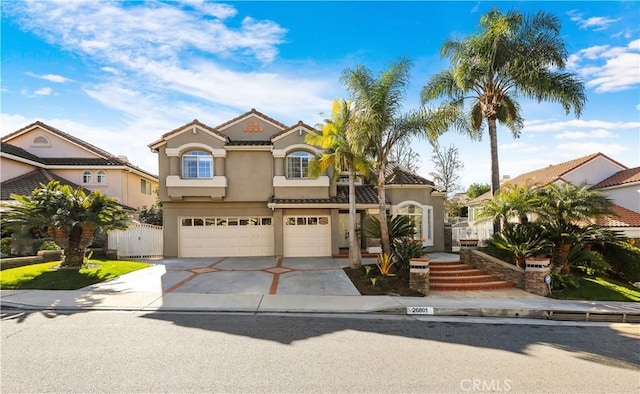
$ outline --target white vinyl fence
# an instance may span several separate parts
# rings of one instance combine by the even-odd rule
[[[491,237],[493,232],[491,228],[476,228],[470,231],[468,227],[453,227],[452,230],[452,246],[460,246],[460,239],[478,239],[482,245],[482,241],[487,239]]]
[[[123,257],[132,257],[143,258],[162,257],[163,253],[163,227],[147,224],[135,224],[124,230],[115,230],[108,233],[108,249],[117,251],[118,258]]]

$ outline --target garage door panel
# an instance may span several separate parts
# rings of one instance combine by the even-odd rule
[[[207,218],[203,222],[212,225],[200,226],[194,226],[193,223],[201,223],[199,221],[182,218],[179,222],[180,228],[180,257],[254,256],[274,256],[274,229],[271,223],[271,218],[249,217],[250,218],[235,217],[233,218]]]
[[[284,218],[284,228],[283,232],[284,242],[284,255],[287,257],[319,257],[331,255],[331,230],[330,221],[328,216],[288,216]]]

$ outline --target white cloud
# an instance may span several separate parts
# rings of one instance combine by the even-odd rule
[[[117,69],[113,67],[105,66],[106,67],[102,67],[101,70],[114,75],[117,76],[118,76],[121,74]]]
[[[38,75],[34,73],[30,72],[27,72],[26,75],[56,83],[63,83],[71,81],[71,79],[58,75],[54,74],[50,74]]]
[[[572,21],[576,22],[578,26],[582,29],[592,29],[595,31],[599,31],[607,29],[610,25],[620,20],[607,17],[595,17],[583,18],[584,14],[580,13],[575,10],[567,12]]]
[[[616,136],[614,134],[605,129],[598,129],[588,132],[576,131],[568,132],[564,132],[560,134],[554,136],[555,139],[577,139],[600,138],[612,138]]]
[[[575,157],[579,157],[579,155],[587,155],[596,152],[605,152],[613,154],[623,152],[629,150],[629,147],[622,145],[613,143],[591,142],[572,142],[557,145],[555,149],[566,151],[570,151]]]
[[[594,46],[580,50],[576,53],[570,55],[567,62],[567,68],[576,72],[586,80],[586,86],[590,88],[594,88],[597,93],[620,91],[630,89],[640,84],[640,44],[640,40],[633,40],[625,47],[620,46],[614,47],[607,45]]]
[[[590,120],[573,119],[566,121],[559,121],[537,120],[525,121],[525,126],[523,131],[526,133],[531,132],[548,132],[561,131],[565,132],[571,129],[582,129],[577,131],[588,129],[592,129],[609,131],[614,130],[622,130],[633,129],[637,130],[640,126],[640,122],[615,122],[596,120]]]
[[[541,146],[533,145],[520,142],[512,142],[514,143],[501,144],[499,148],[501,150],[508,150],[513,153],[513,152],[522,153],[530,153],[539,152],[545,150],[546,148]]]
[[[38,90],[34,91],[34,95],[39,96],[47,96],[52,94],[52,89],[49,87],[43,87],[45,88],[36,89]]]

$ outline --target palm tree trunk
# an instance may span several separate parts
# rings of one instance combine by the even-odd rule
[[[382,253],[390,255],[391,253],[391,249],[389,235],[389,231],[387,223],[386,204],[385,187],[384,189],[385,181],[386,164],[381,160],[379,160],[378,167],[377,186],[378,190],[379,212],[380,229],[381,237],[381,243]]]
[[[362,264],[361,262],[360,243],[356,233],[356,204],[355,181],[355,172],[352,168],[349,172],[349,253],[350,269],[356,269],[360,268]]]
[[[82,240],[82,234],[83,232],[81,227],[76,225],[70,230],[68,237],[68,246],[64,250],[64,259],[61,264],[61,268],[74,269],[80,269],[84,263],[85,249],[81,244]]]
[[[496,117],[492,116],[487,119],[488,123],[488,128],[490,139],[491,163],[491,179],[492,195],[495,195],[499,191],[500,187],[499,162],[498,157],[497,134],[497,130]],[[493,224],[493,229],[494,233],[498,233],[500,230],[500,221],[498,218]]]

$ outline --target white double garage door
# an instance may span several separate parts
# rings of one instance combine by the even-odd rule
[[[224,257],[247,256],[275,256],[275,228],[272,217],[189,217],[179,219],[179,243],[180,257]],[[283,220],[283,253],[285,257],[331,256],[331,228],[329,216],[309,215],[311,216],[285,216]]]

